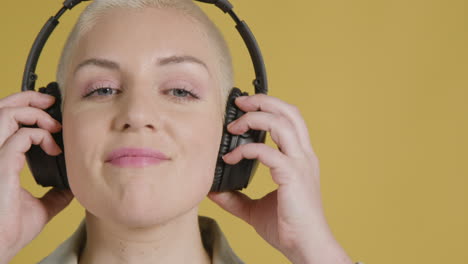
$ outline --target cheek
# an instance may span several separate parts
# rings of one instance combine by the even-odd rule
[[[87,156],[83,153],[78,153],[81,151],[90,151],[93,149],[92,146],[96,146],[96,143],[101,141],[102,137],[100,134],[101,131],[104,131],[102,125],[104,122],[104,120],[99,120],[99,122],[93,122],[93,116],[95,117],[97,115],[90,115],[82,114],[78,115],[64,114],[63,122],[63,126],[64,146],[66,155],[71,155],[78,154],[77,158],[84,156]]]
[[[78,176],[80,178],[88,177],[90,171],[96,166],[96,162],[93,162],[101,159],[98,149],[105,135],[101,135],[105,129],[102,128],[103,120],[99,122],[93,122],[93,117],[85,114],[75,115],[64,112],[63,121],[63,131],[65,155],[68,178],[72,189],[74,193],[80,188],[80,183],[86,182],[82,180],[78,180]]]
[[[196,122],[187,125],[187,129],[184,129],[184,133],[180,138],[185,138],[183,146],[183,153],[185,153],[186,167],[184,169],[185,173],[190,172],[198,174],[193,179],[202,180],[203,184],[211,187],[211,183],[213,179],[222,132],[222,121],[219,115],[212,113],[204,115],[204,118]]]

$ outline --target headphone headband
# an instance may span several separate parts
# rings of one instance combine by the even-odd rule
[[[255,89],[255,93],[262,93],[266,94],[268,90],[267,78],[266,71],[261,51],[253,34],[247,24],[242,20],[240,20],[234,11],[231,3],[227,0],[195,0],[197,1],[215,5],[225,13],[229,14],[236,24],[236,29],[240,34],[249,52],[255,72],[256,77],[253,82]],[[50,17],[41,30],[35,40],[30,51],[26,64],[22,82],[22,91],[35,90],[35,83],[38,78],[37,74],[35,72],[39,58],[44,46],[51,34],[59,23],[59,19],[66,11],[71,9],[83,1],[90,1],[88,0],[65,0],[62,7],[55,16]]]
[[[226,164],[221,157],[241,145],[252,143],[264,143],[266,132],[250,130],[242,135],[232,135],[227,129],[227,125],[242,116],[244,112],[235,105],[235,98],[249,94],[237,88],[232,88],[227,99],[226,106],[225,119],[213,180],[211,191],[217,191],[238,190],[246,187],[252,178],[258,164],[258,160],[244,159],[235,165]],[[68,179],[66,170],[65,157],[63,153],[57,156],[50,156],[42,150],[40,146],[33,145],[26,153],[26,158],[31,171],[37,183],[43,186],[54,186],[60,188],[69,188]],[[228,0],[196,0],[198,1],[215,5],[234,20],[236,28],[248,49],[254,68],[256,77],[253,82],[255,89],[255,93],[268,93],[267,85],[266,72],[261,52],[253,35],[246,23],[238,18]],[[22,91],[34,90],[37,77],[35,71],[38,60],[45,44],[59,22],[59,18],[68,10],[80,3],[88,0],[66,0],[56,15],[51,17],[42,28],[35,40],[27,60],[25,71],[23,76]],[[50,116],[61,123],[62,117],[60,106],[61,98],[59,86],[56,82],[51,82],[46,87],[40,88],[39,92],[54,96],[57,102],[45,110]],[[53,134],[54,139],[61,149],[64,150],[62,131]]]

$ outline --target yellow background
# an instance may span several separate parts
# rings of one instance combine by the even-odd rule
[[[238,14],[249,23],[263,50],[269,76],[271,94],[299,107],[309,127],[312,142],[321,162],[321,174],[324,204],[328,220],[337,239],[354,260],[383,264],[406,263],[468,263],[468,118],[468,2],[464,0],[302,0],[288,1],[232,0]],[[3,1],[0,10],[1,46],[0,51],[2,84],[0,98],[19,91],[24,64],[33,39],[48,17],[57,11],[62,0]],[[202,204],[201,213],[217,219],[236,252],[248,263],[289,263],[284,257],[260,238],[251,227],[207,201]],[[48,254],[73,231],[83,216],[83,210],[75,200],[71,206],[53,220],[37,238],[14,258],[11,263],[35,263]],[[236,85],[251,92],[252,69],[246,51],[229,18],[213,7],[206,7],[208,12],[221,28],[230,43],[235,61]],[[54,79],[58,57],[66,35],[83,6],[76,8],[67,14],[47,45],[38,68],[40,78],[38,84],[43,85]],[[266,169],[262,167],[246,192],[257,198],[275,188]],[[40,196],[46,190],[36,185],[26,168],[20,177],[24,186],[34,194]]]

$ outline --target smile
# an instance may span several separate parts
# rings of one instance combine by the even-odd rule
[[[105,162],[113,165],[119,167],[124,167],[139,168],[148,166],[152,165],[156,165],[162,162],[169,160],[169,158],[161,152],[153,149],[143,148],[119,148],[112,151],[107,157]]]

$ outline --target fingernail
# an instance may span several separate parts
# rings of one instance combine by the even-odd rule
[[[227,128],[230,129],[233,127],[231,126],[235,126],[234,125],[236,122],[237,121],[233,121],[227,125]]]
[[[48,94],[41,94],[45,96],[44,98],[46,98],[46,100],[54,100],[55,102],[56,97]]]
[[[50,121],[54,127],[61,128],[61,126],[60,122],[56,121],[58,120],[53,119]]]
[[[242,101],[246,99],[248,97],[246,96],[240,96],[235,99],[241,101]]]

